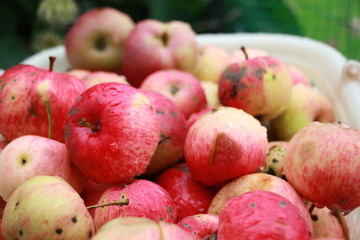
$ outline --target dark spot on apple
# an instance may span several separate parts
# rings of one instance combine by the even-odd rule
[[[30,74],[31,76],[35,76],[37,74],[35,72],[31,72]]]
[[[285,175],[282,175],[281,178],[286,181],[288,181]]]
[[[25,165],[27,162],[28,161],[24,158],[22,158],[21,163],[23,165]]]
[[[55,230],[56,234],[58,234],[58,235],[62,234],[63,230],[60,228],[59,228]]]
[[[28,110],[28,114],[35,117],[39,116],[39,114],[35,112],[35,109],[34,111],[33,106],[31,106]]]
[[[3,79],[0,79],[0,83],[2,83]]]
[[[171,112],[171,114],[175,119],[178,115],[177,112]]]
[[[276,75],[274,73],[272,76],[272,80],[275,81],[276,79]]]
[[[218,110],[219,109],[215,108],[211,110],[211,113],[214,113],[218,111]]]
[[[2,84],[0,88],[0,91],[2,91],[7,84],[7,82],[6,82]]]
[[[277,159],[272,159],[272,163],[276,163],[279,162]]]
[[[71,219],[73,223],[76,223],[77,222],[77,218],[75,217],[74,217]]]
[[[95,42],[95,49],[99,51],[101,51],[105,50],[106,46],[106,40],[105,36],[101,36],[97,38]]]
[[[174,212],[171,206],[168,206],[168,212],[170,216],[171,220],[172,219],[174,218],[173,214]]]
[[[90,239],[92,238],[92,234],[93,234],[91,230],[90,229],[88,236],[89,240]]]
[[[311,217],[312,221],[318,221],[318,216],[314,214],[311,214]]]
[[[233,85],[231,89],[230,96],[230,98],[236,98],[238,91],[237,90],[237,86],[235,85]]]
[[[25,89],[26,90],[28,90],[27,86]]]
[[[176,85],[172,85],[170,88],[170,93],[173,95],[175,95],[179,92],[180,88]]]
[[[16,210],[17,209],[19,205],[19,201],[17,201],[15,205],[14,210]]]
[[[11,99],[14,100],[15,100],[15,96],[11,96]]]
[[[197,232],[193,232],[194,235],[197,235]]]
[[[156,110],[156,113],[159,114],[164,114],[166,113],[162,110]]]
[[[23,232],[20,228],[19,232],[19,236],[22,237],[23,236]]]
[[[284,201],[280,201],[279,204],[281,207],[286,207],[286,203]]]
[[[198,97],[194,96],[193,96],[192,100],[195,102],[199,101],[198,100]]]
[[[249,207],[252,208],[256,207],[256,203],[253,203],[249,204]]]
[[[161,41],[163,45],[163,46],[167,46],[169,41],[169,36],[168,32],[165,32],[158,36],[158,37]]]
[[[157,218],[161,221],[163,221],[165,219],[162,217]]]
[[[16,78],[12,81],[16,82],[18,80]]]
[[[231,67],[227,69],[226,69],[224,73],[224,78],[230,80],[234,85],[234,83],[238,83],[244,76],[246,72],[247,68],[245,67],[241,67],[236,69],[235,67]]]
[[[275,171],[272,167],[268,167],[270,168],[266,171],[267,174],[274,175],[275,177],[276,173]]]
[[[0,104],[1,103],[4,101],[0,100]]]

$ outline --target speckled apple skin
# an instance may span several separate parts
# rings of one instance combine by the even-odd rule
[[[160,239],[165,240],[190,240],[194,238],[187,232],[175,224],[160,220],[161,221],[154,221],[147,218],[137,217],[123,217],[114,219],[108,222],[100,228],[92,240],[106,240],[110,239],[119,240],[141,240],[143,239],[156,240]]]
[[[243,175],[255,172],[259,167],[263,165],[266,158],[268,141],[266,128],[262,126],[257,119],[242,110],[230,107],[220,107],[206,113],[197,120],[189,130],[188,134],[185,141],[185,160],[195,180],[199,181],[206,185],[221,185],[230,180]]]
[[[77,100],[68,114],[66,129],[66,146],[71,160],[83,173],[94,181],[100,183],[110,183],[123,182],[143,173],[144,173],[151,160],[152,156],[155,152],[160,138],[160,128],[152,105],[147,97],[136,89],[127,84],[115,83],[102,83],[94,86],[83,93]],[[80,118],[84,118],[89,122],[94,125],[98,126],[98,130],[94,131],[87,127],[81,127],[78,122]]]
[[[76,99],[85,89],[84,83],[76,77],[63,73],[55,72],[29,65],[20,64],[9,68],[0,78],[0,132],[8,142],[23,135],[39,135],[45,137],[49,137],[49,122],[46,107],[44,102],[48,101],[50,106],[53,124],[52,131],[52,139],[62,142],[64,142],[64,132],[67,113]]]
[[[313,122],[296,133],[289,142],[284,157],[284,171],[289,183],[306,199],[311,202],[320,207],[325,206],[333,210],[337,209],[347,214],[360,205],[360,185],[355,183],[360,183],[360,131],[345,124]]]
[[[331,212],[328,208],[324,207],[325,208],[316,208],[312,211],[312,215],[316,216],[316,221],[314,218],[313,223],[313,238],[330,237],[335,238],[345,239],[344,236],[343,231],[339,222],[336,218]],[[342,216],[341,216],[346,227],[347,227],[346,217]]]
[[[144,179],[140,179],[126,185],[109,187],[102,195],[98,202],[99,204],[108,203],[121,200],[128,200],[129,204],[121,206],[111,206],[96,208],[94,218],[95,225],[97,229],[104,225],[106,223],[115,218],[128,217],[130,216],[135,217],[145,217],[154,220],[162,220],[175,223],[177,222],[177,211],[174,200],[166,190],[156,183]]]
[[[204,89],[203,89],[199,80],[195,76],[190,73],[184,71],[178,70],[171,69],[167,70],[163,70],[157,71],[149,75],[143,82],[140,87],[142,89],[152,90],[160,93],[171,99],[180,110],[182,111],[187,119],[191,114],[202,110],[207,107],[207,102]]]
[[[85,179],[86,179],[72,163],[69,158],[65,144],[48,138],[34,135],[26,135],[19,137],[9,143],[0,154],[0,194],[3,199],[7,201],[16,188],[29,179],[36,176],[42,175],[57,176],[61,177],[80,193],[84,189]]]
[[[185,139],[188,131],[186,123],[186,118],[180,109],[170,99],[159,93],[151,90],[146,90],[140,89],[140,92],[148,97],[155,110],[157,119],[158,119],[160,128],[160,139],[156,151],[152,157],[151,161],[146,170],[145,175],[154,175],[167,168],[177,163],[184,155],[184,149]]]
[[[285,198],[275,193],[266,191],[252,191],[237,197],[229,199],[224,210],[223,210],[219,216],[218,240],[252,239],[263,240],[267,239],[278,240],[307,240],[311,239],[311,235],[306,223],[297,207]]]
[[[214,197],[209,207],[208,213],[213,214],[219,215],[226,206],[227,200],[234,197],[240,196],[248,192],[261,190],[264,191],[269,191],[277,194],[289,200],[292,204],[298,208],[302,216],[305,220],[308,225],[309,231],[312,232],[312,220],[308,210],[303,200],[288,182],[278,177],[271,175],[263,173],[251,173],[253,174],[248,174],[235,179],[221,187],[221,188]]]
[[[37,176],[30,179],[16,189],[6,205],[3,217],[2,228],[5,239],[47,239],[51,240],[58,239],[89,239],[94,235],[95,231],[93,220],[86,208],[83,201],[79,195],[72,187],[59,177],[47,176]]]
[[[217,215],[207,214],[197,214],[195,215],[187,216],[177,223],[177,224],[190,233],[194,236],[194,240],[201,240],[208,236],[210,236],[218,230],[218,217]]]
[[[158,184],[168,191],[175,201],[175,204],[178,211],[178,221],[188,216],[196,214],[206,213],[211,202],[217,191],[217,188],[210,188],[205,186],[201,183],[194,180],[190,171],[186,164],[187,163],[179,163],[165,170],[158,175],[156,182]]]
[[[251,59],[230,64],[223,72],[220,78],[218,94],[221,104],[242,109],[246,112],[254,116],[262,116],[268,119],[274,118],[284,110],[290,98],[292,85],[291,77],[282,61],[276,58],[268,56],[264,56]]]

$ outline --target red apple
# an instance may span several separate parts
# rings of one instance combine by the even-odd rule
[[[204,90],[201,85],[199,80],[193,75],[187,72],[179,70],[172,70],[161,70],[153,73],[148,76],[141,85],[140,89],[152,90],[162,94],[166,96],[172,100],[175,104],[184,114],[187,119],[191,114],[202,110],[207,107],[206,97]]]
[[[323,208],[316,208],[312,211],[313,225],[313,238],[323,238],[327,237],[338,238],[344,239],[344,235],[343,230],[337,219],[331,212],[332,211],[325,207]],[[344,216],[341,216],[343,222],[346,224],[346,220]]]
[[[143,173],[144,173],[151,160],[152,156],[155,152],[160,138],[160,128],[152,105],[147,97],[131,86],[127,84],[110,82],[108,83],[101,83],[94,86],[85,91],[77,100],[68,114],[66,130],[66,145],[70,158],[73,162],[83,173],[94,181],[100,183],[110,183],[123,182]]]
[[[293,85],[299,84],[310,85],[310,81],[308,77],[305,73],[304,71],[297,67],[293,65],[288,64],[287,67],[289,72],[292,79]]]
[[[87,89],[97,84],[105,82],[117,82],[121,83],[128,84],[125,77],[122,75],[117,74],[117,73],[105,71],[94,71],[88,74],[87,74],[80,79],[83,81]]]
[[[121,67],[123,73],[126,77],[129,83],[135,87],[139,87],[144,79],[150,74],[156,71],[166,69],[177,69],[185,71],[192,71],[196,63],[197,51],[197,43],[195,37],[195,33],[187,22],[179,21],[163,22],[153,19],[146,19],[138,22],[126,41],[124,51],[123,61]]]
[[[296,190],[300,195],[320,208],[325,206],[335,212],[341,212],[347,214],[360,205],[360,185],[355,183],[360,183],[360,163],[359,159],[360,153],[360,131],[345,124],[337,123],[328,123],[312,122],[294,135],[289,142],[284,155],[284,170],[287,180]]]
[[[177,223],[177,211],[174,200],[166,190],[156,183],[143,179],[139,179],[125,185],[120,186],[120,185],[109,187],[102,195],[98,203],[103,204],[111,203],[115,201],[123,201],[128,203],[122,206],[114,205],[96,208],[94,218],[96,228],[98,229],[106,223],[115,218],[128,217],[130,216],[135,217],[145,217],[154,220],[163,220],[168,222]]]
[[[67,114],[76,99],[85,89],[84,83],[79,79],[68,74],[52,71],[52,69],[55,59],[50,57],[51,61],[49,70],[44,69],[29,65],[17,65],[10,68],[1,76],[0,91],[0,132],[8,142],[18,137],[25,135],[37,135],[52,138],[57,141],[64,142],[64,131]]]
[[[209,237],[213,234],[218,230],[218,217],[217,215],[205,214],[197,214],[195,215],[187,216],[177,223],[178,225],[193,235],[195,240],[202,240],[207,237]]]
[[[217,108],[206,108],[198,112],[191,114],[189,118],[187,120],[187,126],[189,130],[190,128],[196,121],[197,120],[203,115],[208,112],[212,111],[213,110]]]
[[[311,234],[307,225],[298,208],[285,198],[275,193],[267,191],[253,191],[244,194],[238,197],[235,197],[228,200],[225,208],[219,216],[218,238],[219,240],[246,239],[262,239],[285,240],[311,240]]]
[[[67,32],[65,41],[66,55],[69,62],[73,68],[77,68],[94,71],[99,70],[117,72],[123,60],[123,54],[125,41],[134,27],[134,22],[127,14],[114,8],[108,7],[97,7],[99,8],[92,9],[82,14]]]
[[[156,183],[163,187],[164,189],[168,191],[175,201],[175,203],[178,213],[178,221],[188,216],[196,214],[206,213],[211,202],[215,194],[217,189],[213,188],[206,187],[201,183],[193,179],[189,169],[185,163],[181,163],[162,171],[156,180]]]
[[[286,107],[291,95],[292,81],[285,65],[280,59],[270,56],[265,56],[263,57],[258,57],[230,64],[224,71],[219,82],[219,91],[218,93],[221,104],[242,109],[246,112],[254,116],[260,116],[269,119],[273,118],[280,114]]]
[[[154,175],[167,168],[173,165],[183,158],[184,152],[184,145],[187,132],[186,121],[184,114],[181,111],[170,99],[157,92],[149,90],[142,90],[141,88],[140,92],[147,96],[154,108],[160,127],[160,140],[158,143],[156,151],[152,157],[150,164],[147,168],[145,174],[146,176]]]
[[[219,107],[201,116],[190,128],[185,141],[185,160],[195,180],[199,181],[207,185],[220,185],[239,176],[255,172],[263,165],[266,158],[268,140],[267,139],[267,131],[256,118],[242,110],[230,107]]]

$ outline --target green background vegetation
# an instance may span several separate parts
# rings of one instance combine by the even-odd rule
[[[76,16],[94,7],[105,6],[114,7],[129,14],[135,22],[148,18],[152,18],[164,21],[177,19],[188,22],[197,33],[213,33],[220,32],[224,33],[239,32],[263,32],[286,33],[309,37],[332,45],[349,58],[360,60],[360,0],[354,0],[170,0],[29,0],[0,1],[0,68],[6,69],[18,63],[23,59],[43,49],[62,44],[67,31],[76,18],[69,13],[78,11]],[[38,12],[40,4],[45,2],[49,4],[42,13]],[[75,4],[73,9],[66,4],[71,1]],[[44,11],[51,19],[44,17]]]

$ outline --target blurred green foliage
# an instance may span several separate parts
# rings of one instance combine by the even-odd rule
[[[135,22],[148,18],[158,19],[162,21],[179,20],[188,22],[197,33],[215,33],[220,32],[224,33],[239,32],[264,32],[285,33],[306,36],[331,44],[348,57],[358,59],[360,55],[360,37],[360,1],[356,0],[222,0],[193,0],[189,1],[179,0],[65,0],[13,0],[0,2],[0,68],[6,69],[18,63],[25,58],[43,49],[62,44],[67,31],[73,22],[68,14],[61,14],[61,7],[72,1],[77,8],[78,15],[92,8],[103,6],[111,6],[129,14]],[[52,19],[44,18],[38,11],[40,4],[47,1],[47,8]],[[55,22],[66,23],[67,17],[70,23],[61,25]],[[64,13],[71,13],[67,9]]]

